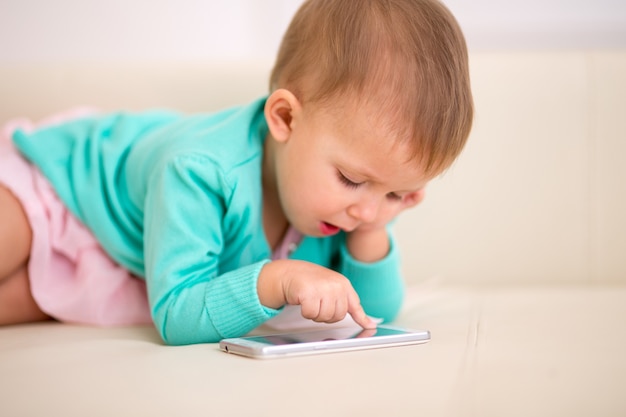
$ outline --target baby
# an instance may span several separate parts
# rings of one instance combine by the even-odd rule
[[[363,328],[376,327],[370,316],[392,321],[400,310],[404,292],[397,251],[389,225],[401,211],[421,203],[427,183],[448,168],[460,153],[470,132],[473,114],[466,47],[461,30],[450,12],[437,0],[305,0],[285,33],[271,76],[269,95],[249,104],[212,114],[184,115],[172,112],[81,114],[67,120],[46,121],[35,128],[26,124],[5,126],[0,143],[0,325],[50,319],[99,325],[122,325],[153,322],[166,344],[206,343],[244,334],[279,314],[286,305],[299,306],[303,318],[331,324],[349,315]]]

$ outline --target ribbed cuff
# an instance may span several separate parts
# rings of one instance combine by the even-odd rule
[[[205,294],[207,312],[218,333],[223,337],[237,337],[247,333],[269,319],[277,315],[280,311],[263,306],[258,299],[257,285],[258,277],[263,266],[271,261],[267,259],[226,273],[219,277],[219,283],[210,287],[210,291]]]

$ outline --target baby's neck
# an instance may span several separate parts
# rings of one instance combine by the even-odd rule
[[[274,141],[270,138],[269,133],[264,145],[264,152],[262,166],[262,186],[263,204],[262,206],[263,226],[267,242],[272,250],[281,242],[288,228],[289,224],[285,216],[281,206],[276,183],[276,175],[274,167],[274,150],[272,145]]]

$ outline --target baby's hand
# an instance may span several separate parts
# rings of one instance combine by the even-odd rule
[[[286,304],[295,305],[300,305],[303,317],[318,322],[332,323],[342,320],[347,314],[351,315],[354,321],[362,327],[367,329],[376,328],[376,323],[367,316],[360,303],[358,295],[347,278],[337,272],[309,262],[293,260],[278,260],[265,265],[259,277],[258,287],[259,297],[262,304],[271,308],[279,308]]]
[[[362,262],[375,262],[385,257],[389,251],[389,241],[386,226],[390,222],[402,211],[417,205],[423,200],[425,193],[423,188],[403,196],[401,200],[397,201],[381,206],[374,221],[362,224],[352,232],[348,233],[346,241],[347,246],[350,253],[354,258]]]

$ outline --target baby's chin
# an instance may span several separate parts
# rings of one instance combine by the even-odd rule
[[[352,231],[349,233],[368,233],[381,230],[386,230],[387,225],[385,224],[369,223],[371,224],[362,224]]]

